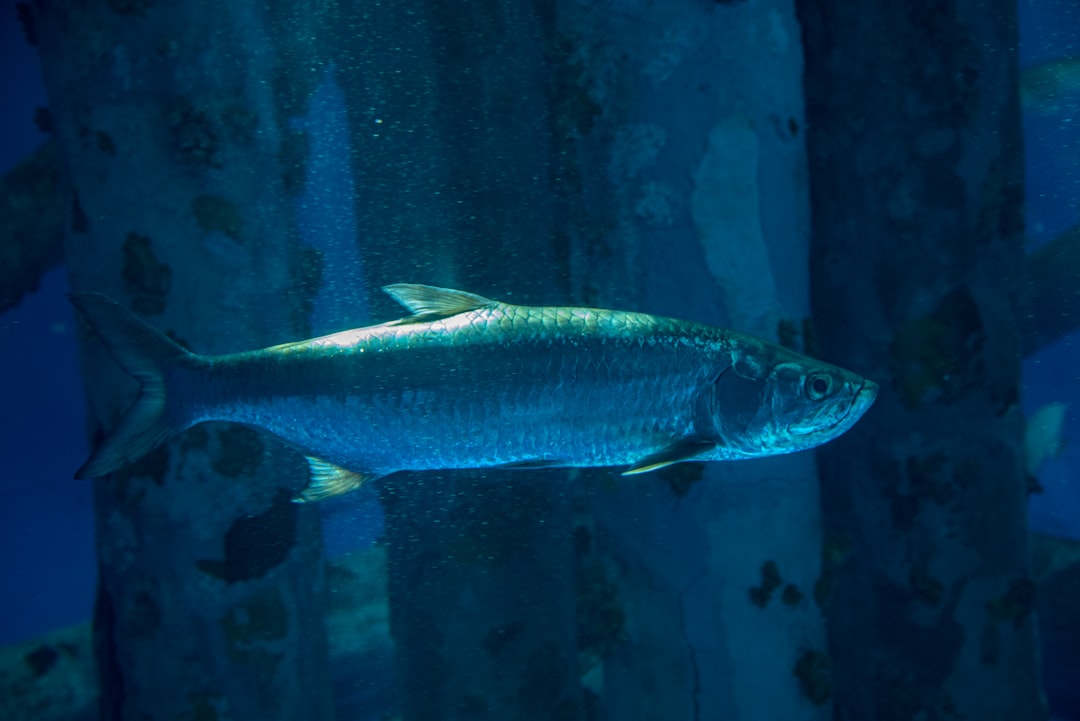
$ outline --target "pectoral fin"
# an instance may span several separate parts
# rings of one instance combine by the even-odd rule
[[[689,439],[682,439],[665,448],[642,459],[624,471],[622,475],[633,475],[653,471],[677,463],[690,460],[716,447],[714,443]]]
[[[310,471],[309,481],[304,490],[291,500],[296,503],[304,503],[318,501],[345,493],[359,488],[375,477],[344,469],[329,463],[313,457],[306,457]]]

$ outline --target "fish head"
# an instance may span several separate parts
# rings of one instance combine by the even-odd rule
[[[754,352],[732,353],[733,363],[716,378],[712,394],[712,420],[719,437],[719,444],[731,458],[750,458],[788,453],[812,448],[836,438],[852,427],[874,402],[878,391],[878,385],[847,370],[803,356],[783,348],[761,343]]]

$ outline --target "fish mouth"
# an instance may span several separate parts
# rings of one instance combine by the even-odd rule
[[[879,391],[879,386],[872,381],[863,379],[862,387],[857,391],[846,415],[856,414],[856,419],[864,414],[875,401]]]
[[[855,424],[865,413],[875,401],[879,391],[879,386],[872,381],[864,379],[861,386],[854,394],[846,410],[833,426],[837,433],[842,433]]]

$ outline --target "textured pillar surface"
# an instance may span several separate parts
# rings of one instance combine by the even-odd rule
[[[297,18],[321,38],[315,46],[297,48],[318,78],[329,64],[346,106],[355,191],[354,203],[361,274],[372,321],[400,317],[404,310],[376,289],[391,282],[413,282],[460,288],[515,302],[556,303],[566,300],[565,220],[559,209],[563,191],[553,158],[548,57],[551,18],[539,7],[511,0],[367,4],[316,19]],[[385,512],[391,630],[396,646],[401,715],[407,721],[480,717],[527,720],[580,718],[570,506],[565,472],[494,471],[482,473],[397,474],[380,483]],[[453,368],[432,368],[431,373],[452,373]]]
[[[49,96],[61,185],[67,262],[73,289],[106,293],[188,347],[205,354],[244,350],[303,336],[312,272],[297,241],[283,153],[286,120],[271,80],[280,67],[261,3],[52,2],[35,4],[33,21]],[[317,512],[288,501],[304,478],[303,460],[258,433],[238,426],[204,425],[190,430],[133,465],[95,482],[95,511],[100,572],[94,624],[95,652],[101,683],[100,719],[328,719],[333,713],[324,621],[324,582]],[[81,349],[94,437],[113,427],[133,395],[134,386],[96,340],[84,336]]]
[[[568,155],[575,159],[583,203],[573,227],[575,299],[585,303],[632,308],[726,326],[803,347],[802,324],[808,313],[806,262],[809,235],[801,87],[802,50],[792,2],[773,1],[748,3],[628,2],[560,4],[559,29],[566,58],[559,95]],[[651,474],[622,478],[607,471],[589,474],[579,541],[586,683],[606,718],[678,721],[704,719],[823,719],[830,711],[814,661],[824,652],[825,630],[811,597],[820,562],[820,512],[813,456],[799,455],[736,463],[682,464]]]
[[[1022,178],[1016,67],[1015,3],[1010,0],[859,4],[826,0],[799,0],[807,54],[807,85],[813,219],[812,296],[822,352],[826,358],[844,358],[883,387],[876,405],[851,433],[821,451],[826,538],[821,592],[826,607],[838,718],[848,719],[1041,719],[1033,612],[1035,597],[1026,549],[1026,486],[1019,402],[1021,339],[1017,312],[1022,263]]]

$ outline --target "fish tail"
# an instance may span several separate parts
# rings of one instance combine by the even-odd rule
[[[79,292],[69,294],[70,300],[121,367],[140,382],[141,388],[136,400],[75,475],[77,479],[102,477],[140,458],[162,443],[166,438],[184,429],[189,424],[183,419],[177,418],[173,403],[169,404],[165,378],[165,370],[195,356],[115,302],[100,294]]]

